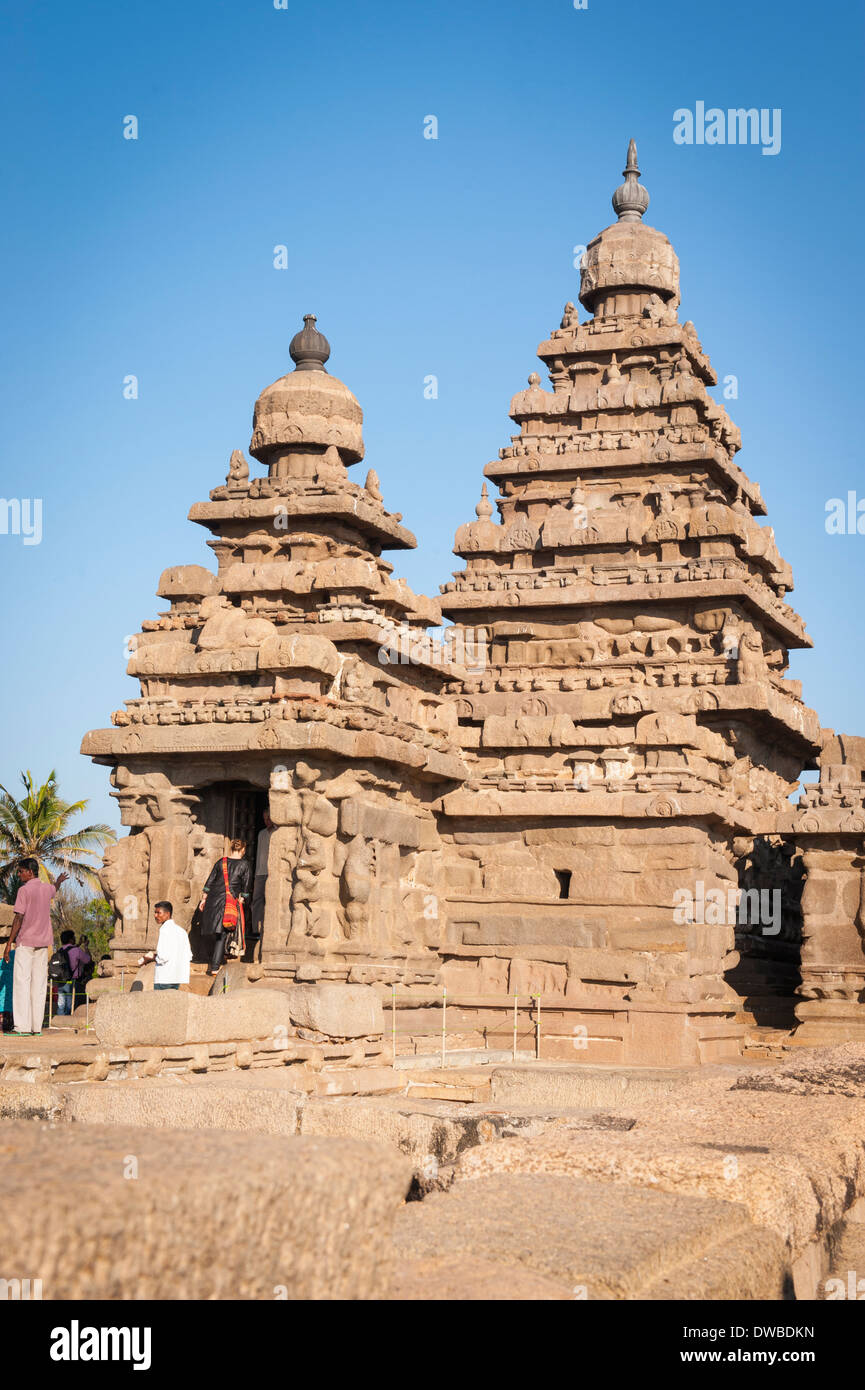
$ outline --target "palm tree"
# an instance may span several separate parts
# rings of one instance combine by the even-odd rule
[[[63,869],[80,884],[100,888],[95,867],[86,861],[100,858],[105,846],[116,841],[116,833],[108,825],[96,824],[74,831],[69,830],[70,821],[85,811],[87,800],[68,803],[58,795],[56,772],[52,770],[45,784],[37,786],[30,771],[20,773],[26,793],[19,801],[0,783],[0,897],[8,902],[14,899],[18,865],[23,858],[32,857],[39,862],[40,877],[51,880]]]

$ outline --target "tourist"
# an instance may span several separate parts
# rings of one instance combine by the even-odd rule
[[[140,966],[154,961],[154,990],[178,990],[180,985],[189,983],[191,958],[192,954],[187,931],[172,919],[173,908],[171,903],[163,900],[156,903],[153,916],[160,927],[155,951],[148,952],[138,960]]]
[[[52,884],[38,879],[39,865],[35,858],[26,858],[18,865],[18,874],[21,884],[15,900],[12,931],[3,953],[4,962],[8,962],[14,945],[13,1000],[14,1036],[40,1036],[42,1031],[48,978],[49,954],[53,946],[53,931],[49,906],[68,875],[63,871]]]
[[[249,897],[251,878],[250,866],[246,857],[246,841],[234,838],[230,843],[228,854],[214,864],[206,881],[199,906],[202,916],[202,935],[215,938],[207,975],[217,974],[223,963],[229,941],[243,935],[244,925],[244,905]]]
[[[262,937],[265,906],[265,894],[268,869],[268,861],[271,837],[273,832],[273,824],[269,813],[264,811],[264,828],[258,833],[251,913],[250,937],[255,943]]]
[[[14,1021],[12,1004],[14,964],[0,956],[0,1032],[7,1033],[12,1032],[14,1025]]]
[[[57,989],[57,1006],[56,1011],[58,1015],[68,1015],[72,1013],[76,1002],[76,995],[89,978],[92,970],[92,958],[85,944],[76,944],[74,931],[68,929],[61,932],[61,945],[56,955],[64,954],[66,962],[68,978],[59,982]]]

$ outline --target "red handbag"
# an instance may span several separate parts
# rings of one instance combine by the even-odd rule
[[[240,904],[237,898],[233,897],[229,890],[229,881],[227,867],[227,857],[222,858],[222,867],[225,891],[225,902],[222,921],[222,927],[227,932],[232,932],[236,930],[240,915]]]

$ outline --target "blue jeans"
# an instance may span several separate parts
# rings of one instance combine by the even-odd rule
[[[156,990],[179,990],[179,984],[175,983],[155,983],[153,987]]]
[[[69,1015],[73,1012],[75,989],[75,981],[68,981],[57,986],[57,1006],[56,1011],[57,1015]]]

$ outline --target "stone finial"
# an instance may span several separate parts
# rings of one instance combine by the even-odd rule
[[[297,371],[326,371],[325,364],[330,355],[330,346],[326,338],[315,328],[316,316],[308,313],[304,317],[304,326],[292,339],[288,350]]]
[[[612,197],[612,206],[620,221],[626,222],[641,220],[648,207],[650,199],[647,190],[638,183],[640,172],[637,163],[637,150],[633,137],[629,142],[626,167],[623,173],[625,182],[616,189]]]
[[[382,502],[383,498],[380,488],[380,484],[378,476],[374,469],[370,469],[367,474],[365,485],[365,489],[377,502]]]
[[[481,497],[475,509],[476,515],[479,521],[489,521],[493,514],[493,506],[489,500],[486,481],[482,486],[482,490]]]
[[[249,481],[249,465],[242,451],[236,449],[230,454],[229,469],[226,479],[228,485],[236,484],[242,485]]]

